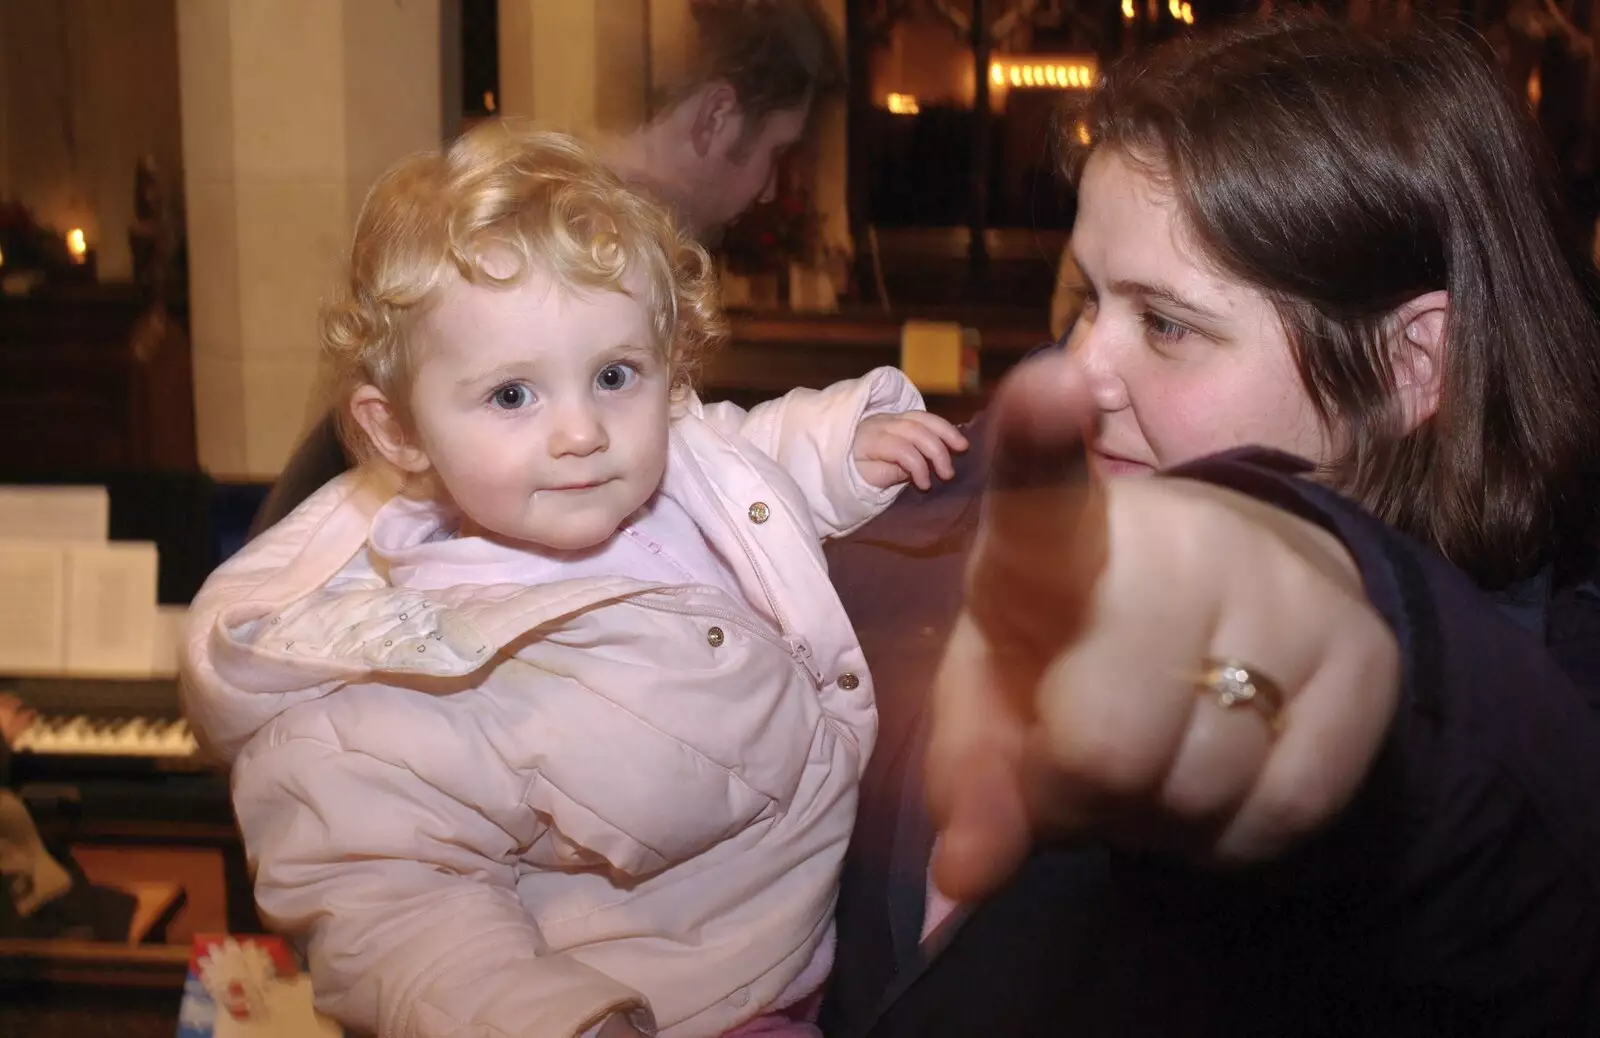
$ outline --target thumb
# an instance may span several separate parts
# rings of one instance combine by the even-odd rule
[[[1076,636],[1085,618],[1094,582],[1105,565],[1107,545],[1106,505],[1101,486],[1088,476],[1083,437],[1097,414],[1087,381],[1077,363],[1064,354],[1053,354],[1020,365],[1002,382],[991,409],[990,477],[978,537],[968,569],[967,609],[999,657],[1027,669],[1040,669]]]

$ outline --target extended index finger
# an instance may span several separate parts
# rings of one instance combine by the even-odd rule
[[[967,606],[980,628],[1002,654],[1019,654],[1040,668],[1073,639],[1082,623],[1095,579],[1104,567],[1107,547],[1105,497],[1087,471],[1083,439],[1096,414],[1088,383],[1074,361],[1055,353],[1026,363],[1013,370],[998,390],[989,419],[993,423],[989,485],[985,495],[982,523],[968,573]]]

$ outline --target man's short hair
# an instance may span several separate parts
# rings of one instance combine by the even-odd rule
[[[749,128],[758,127],[770,113],[796,108],[813,98],[836,89],[842,81],[842,61],[833,27],[816,0],[689,0],[694,27],[682,62],[652,92],[650,116],[654,118],[707,84],[721,80],[733,88]]]

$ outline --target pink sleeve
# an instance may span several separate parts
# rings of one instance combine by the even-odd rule
[[[782,466],[801,488],[812,506],[814,522],[824,537],[842,536],[859,527],[888,507],[906,485],[884,489],[872,486],[861,477],[853,458],[854,435],[862,420],[873,415],[924,410],[922,396],[899,369],[883,366],[860,378],[837,383],[822,390],[798,389],[746,411],[726,402],[704,406],[704,418],[725,434],[742,436]]]

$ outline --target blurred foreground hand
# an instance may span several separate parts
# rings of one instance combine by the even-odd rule
[[[994,405],[993,479],[968,575],[967,597],[937,677],[926,789],[941,836],[933,867],[938,887],[960,901],[984,896],[1010,876],[1037,839],[1096,838],[1215,863],[1265,860],[1327,823],[1348,803],[1372,765],[1397,708],[1400,667],[1394,638],[1365,597],[1355,565],[1338,541],[1318,526],[1229,490],[1182,479],[1129,477],[1101,483],[1088,479],[1080,436],[1096,414],[1084,376],[1070,357],[1056,354],[1023,364],[1003,383]],[[1224,708],[1196,677],[1214,659],[1236,659],[1271,678],[1284,697],[1276,731],[1255,708]]]

